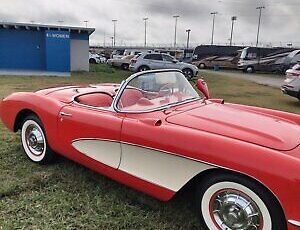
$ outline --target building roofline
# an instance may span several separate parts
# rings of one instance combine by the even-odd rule
[[[35,30],[39,31],[40,30],[53,30],[64,31],[75,32],[79,33],[86,32],[90,35],[95,31],[95,28],[76,27],[70,26],[49,25],[44,24],[40,24],[22,23],[18,23],[4,22],[0,22],[0,30],[1,28],[10,29],[18,29]]]

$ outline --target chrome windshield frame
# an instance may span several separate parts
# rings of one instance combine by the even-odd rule
[[[115,97],[114,98],[112,105],[113,109],[118,113],[137,114],[143,113],[147,113],[164,110],[177,106],[203,99],[199,96],[199,94],[197,98],[192,98],[189,100],[184,101],[176,103],[176,104],[167,105],[152,109],[146,110],[127,111],[123,111],[119,109],[118,109],[117,105],[123,93],[123,92],[129,83],[134,79],[142,75],[150,73],[156,73],[173,72],[177,72],[183,74],[181,70],[175,69],[166,69],[162,70],[153,70],[141,72],[136,73],[132,75],[121,83],[120,87]]]

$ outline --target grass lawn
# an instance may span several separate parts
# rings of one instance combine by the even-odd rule
[[[48,166],[41,166],[31,163],[21,151],[19,135],[8,132],[0,122],[0,229],[125,229],[201,229],[197,222],[191,202],[186,202],[193,194],[189,192],[181,193],[170,202],[164,203],[112,181],[66,159],[61,159],[55,164]],[[237,79],[229,78],[206,73],[204,77],[207,81],[213,96],[217,98],[223,98],[227,101],[277,109],[300,114],[300,103],[295,99],[285,96],[278,90]],[[92,66],[93,73],[73,73],[71,78],[45,77],[24,77],[0,76],[0,98],[13,92],[20,91],[29,91],[51,86],[58,85],[85,83],[119,82],[131,74],[127,72],[112,69],[103,65]]]

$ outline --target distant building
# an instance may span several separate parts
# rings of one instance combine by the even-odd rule
[[[12,23],[0,23],[0,74],[41,75],[48,75],[69,76],[71,71],[89,71],[89,36],[96,30],[93,28],[71,27],[34,24]]]

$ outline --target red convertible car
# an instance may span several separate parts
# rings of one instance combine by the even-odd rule
[[[168,201],[179,191],[187,185],[195,189],[195,203],[200,221],[207,229],[216,230],[285,230],[300,229],[300,115],[260,108],[227,103],[219,99],[210,99],[207,86],[203,80],[198,80],[197,87],[204,94],[200,97],[180,71],[172,70],[159,70],[134,74],[120,84],[105,84],[54,88],[41,90],[33,93],[15,93],[2,100],[0,107],[0,112],[3,123],[14,132],[21,130],[21,138],[24,151],[33,162],[44,164],[50,162],[56,154],[60,154],[104,175],[164,201]]]

